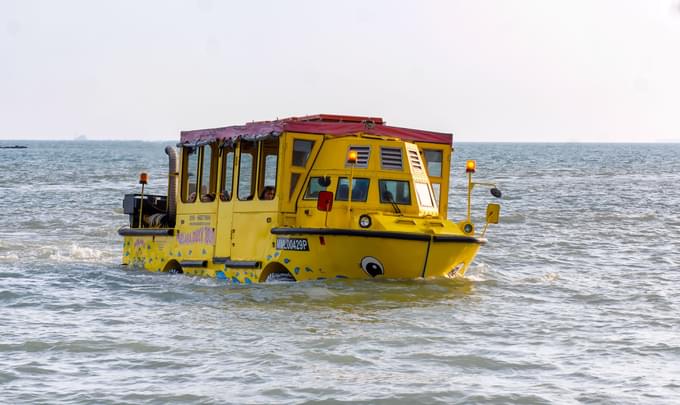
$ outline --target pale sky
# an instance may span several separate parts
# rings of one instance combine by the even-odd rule
[[[0,139],[72,139],[80,134],[95,139],[176,140],[182,130],[241,124],[245,122],[322,113],[381,116],[392,125],[454,133],[454,141],[561,142],[568,141],[633,142],[680,141],[680,0],[624,0],[296,1],[154,1],[0,0]]]

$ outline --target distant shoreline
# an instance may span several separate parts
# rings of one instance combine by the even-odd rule
[[[0,149],[25,149],[29,147],[22,145],[14,145],[6,146],[0,145]]]

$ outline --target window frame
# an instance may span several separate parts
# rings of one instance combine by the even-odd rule
[[[291,161],[291,167],[306,168],[310,157],[311,157],[315,145],[315,141],[306,139],[294,138],[293,141]],[[301,165],[296,164],[295,159],[295,147],[296,143],[309,144],[309,150],[307,153],[303,164]]]
[[[342,179],[346,180],[349,187],[349,177],[339,177],[336,186],[336,191],[334,199],[337,201],[342,201],[347,202],[351,200],[353,202],[367,202],[370,188],[371,179],[362,177],[352,177],[352,183],[358,182],[360,180],[364,180],[367,182],[366,191],[364,195],[366,197],[362,200],[355,200],[352,195],[347,195],[347,199],[342,199],[338,198],[339,196],[338,190],[342,184]],[[353,183],[352,194],[354,193],[355,188]],[[348,189],[348,194],[349,194],[349,188]]]
[[[200,148],[194,145],[191,146],[187,145],[182,147],[182,167],[181,202],[187,204],[194,204],[198,199],[198,192],[200,169]],[[190,199],[191,194],[190,185],[191,185],[189,176],[191,160],[189,156],[196,155],[196,160],[194,166],[196,172],[195,175],[194,192],[193,190],[194,198]]]
[[[409,180],[393,179],[378,179],[378,185],[379,199],[382,204],[390,204],[394,203],[400,205],[412,205],[411,190],[411,185],[410,187],[411,182]],[[408,191],[408,202],[400,202],[393,198],[393,202],[383,200],[382,184],[385,182],[406,183]],[[386,187],[384,191],[390,192]]]
[[[279,137],[273,137],[258,141],[258,151],[259,158],[257,174],[258,178],[257,183],[257,192],[258,200],[264,201],[268,201],[263,198],[263,195],[267,187],[273,187],[274,191],[274,197],[271,199],[276,199],[278,192],[278,169],[281,161],[280,156],[280,147],[281,143]],[[274,185],[269,185],[266,184],[267,157],[274,156],[277,158],[274,166]],[[275,154],[265,154],[265,142],[269,141],[276,141]]]
[[[216,157],[214,143],[203,145],[200,146],[199,164],[200,170],[200,174],[198,181],[197,190],[200,190],[197,194],[197,201],[204,203],[210,203],[215,200],[216,178],[215,180],[216,167],[215,169]],[[204,181],[206,158],[206,150],[210,150],[210,168],[208,173],[208,184],[204,185]],[[206,186],[207,193],[203,194],[202,191],[204,186]]]
[[[236,166],[236,150],[235,146],[232,142],[231,144],[223,144],[221,147],[221,169],[220,190],[219,197],[221,201],[227,202],[233,200],[235,170]],[[231,176],[229,176],[227,172],[230,167],[227,165],[229,152],[232,154],[231,171]],[[229,190],[226,189],[226,183],[228,179],[230,181]],[[228,190],[226,198],[224,192]]]
[[[424,146],[422,154],[427,174],[430,180],[435,207],[439,207],[441,200],[442,187],[441,186],[445,179],[444,180],[445,155],[443,150],[439,149],[430,149]],[[428,159],[428,154],[434,154],[432,153],[438,154],[440,161],[431,161],[439,164],[439,175],[432,175],[430,168],[431,159]]]
[[[238,179],[236,189],[237,199],[240,201],[252,201],[255,197],[257,187],[257,174],[259,151],[259,142],[245,141],[241,140],[239,145],[238,174]],[[248,153],[251,157],[250,177],[248,187],[250,194],[244,198],[241,198],[241,183],[244,174],[243,165],[244,145],[254,146],[254,154]],[[248,151],[250,148],[246,148]]]

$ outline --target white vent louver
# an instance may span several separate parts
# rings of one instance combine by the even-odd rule
[[[418,153],[417,150],[408,150],[408,154],[412,169],[416,171],[421,172],[423,171],[423,166]]]
[[[403,166],[402,165],[402,152],[400,148],[381,148],[381,165],[383,169],[401,170]]]
[[[367,168],[369,159],[370,151],[370,146],[350,146],[349,151],[357,151],[357,159],[355,167],[363,168]],[[345,162],[349,165],[348,161]],[[348,155],[349,157],[349,152]]]

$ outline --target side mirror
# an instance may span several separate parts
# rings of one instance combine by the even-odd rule
[[[333,192],[329,191],[319,191],[318,195],[317,204],[317,208],[319,211],[323,211],[327,212],[331,211],[333,202]]]
[[[319,177],[317,180],[318,185],[325,188],[329,186],[331,182],[331,180],[329,176],[324,176],[326,177]]]
[[[502,197],[502,193],[501,192],[498,188],[494,187],[490,189],[490,192],[493,196],[497,198],[501,198]]]
[[[497,224],[499,223],[500,211],[500,204],[491,203],[487,205],[486,214],[486,222],[489,224]]]

